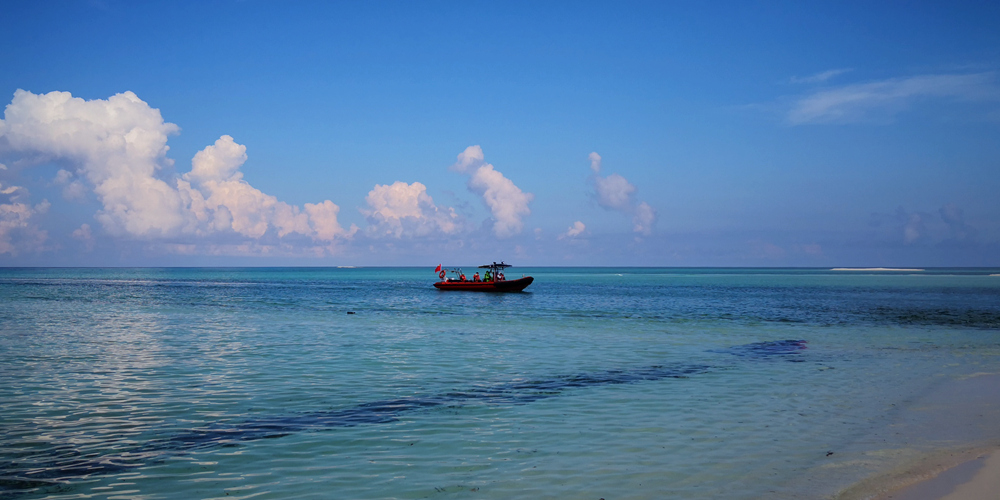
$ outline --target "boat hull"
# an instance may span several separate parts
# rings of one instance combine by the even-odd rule
[[[520,292],[533,282],[533,277],[524,277],[519,279],[491,282],[455,281],[442,281],[434,283],[435,287],[441,290],[476,291],[491,292]]]

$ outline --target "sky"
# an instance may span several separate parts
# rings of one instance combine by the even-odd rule
[[[530,266],[829,266],[896,267],[1000,266],[1000,4],[993,2],[285,2],[260,1],[136,2],[110,1],[5,2],[0,27],[0,266],[437,266],[503,261]]]

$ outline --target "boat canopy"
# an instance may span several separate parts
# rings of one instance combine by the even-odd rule
[[[494,263],[490,264],[478,266],[479,268],[496,269],[497,269],[501,270],[506,268],[513,267],[512,266],[503,262],[499,263],[493,262]]]

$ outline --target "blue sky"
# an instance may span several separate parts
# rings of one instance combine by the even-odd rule
[[[6,2],[0,25],[0,91],[6,107],[0,143],[0,265],[419,265],[504,260],[526,265],[772,266],[999,266],[1000,251],[1000,7],[995,3],[882,4],[865,3],[451,2],[286,3],[254,1],[132,3],[108,2]]]

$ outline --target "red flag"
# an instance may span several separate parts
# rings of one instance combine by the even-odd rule
[[[442,268],[440,264],[436,267],[436,268],[434,272],[440,272]]]

